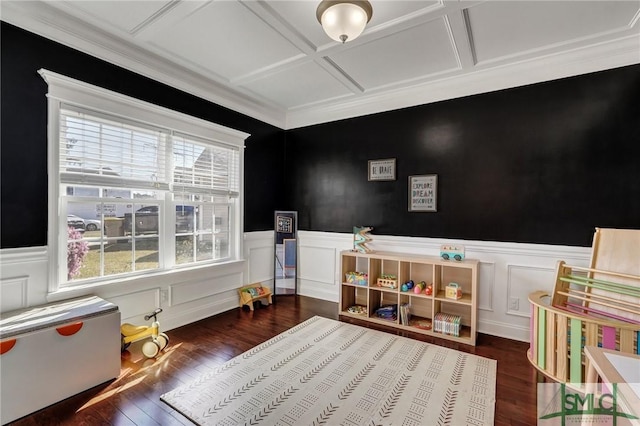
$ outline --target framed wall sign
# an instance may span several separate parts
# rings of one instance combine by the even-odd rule
[[[424,212],[437,212],[437,174],[432,174],[428,175],[409,176],[409,211]]]
[[[396,158],[390,158],[392,159],[369,160],[368,165],[368,181],[387,181],[396,179]]]

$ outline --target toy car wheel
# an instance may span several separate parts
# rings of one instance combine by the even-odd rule
[[[457,254],[454,257],[455,260],[457,261],[461,261],[462,259],[461,255]]]
[[[143,344],[142,349],[143,354],[148,358],[153,358],[159,353],[160,349],[160,347],[158,343],[154,341],[148,341]]]
[[[449,254],[445,253],[443,255],[442,253],[442,258],[445,260],[449,260]]]
[[[130,346],[130,342],[125,342],[125,336],[121,334],[121,352],[123,352]]]
[[[163,350],[168,346],[169,342],[169,337],[167,334],[163,333],[159,333],[159,334],[156,339],[156,341],[159,345],[160,346],[160,350]]]

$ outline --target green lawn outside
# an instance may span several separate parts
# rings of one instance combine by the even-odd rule
[[[158,242],[157,238],[149,239],[137,239],[135,247],[135,261],[132,257],[132,249],[133,245],[128,238],[109,243],[105,246],[104,255],[104,276],[114,275],[122,273],[133,272],[135,263],[135,271],[145,270],[158,268],[159,264],[158,249]],[[80,272],[74,279],[76,280],[97,277],[101,276],[100,269],[100,245],[92,245],[84,259]],[[100,237],[99,231],[85,233],[86,238]]]
[[[72,279],[77,280],[107,276],[143,270],[155,269],[159,267],[159,257],[158,238],[136,238],[135,251],[135,260],[132,259],[132,243],[130,237],[124,237],[105,245],[104,254],[104,274],[100,270],[100,244],[90,243],[90,248],[84,259],[78,275]],[[178,237],[176,244],[176,265],[194,262],[193,246],[192,237]],[[197,245],[197,261],[209,260],[213,258],[215,248],[211,242],[202,242]],[[88,231],[84,233],[84,238],[100,238],[100,231]]]

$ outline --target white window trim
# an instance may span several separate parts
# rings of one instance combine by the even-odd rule
[[[62,240],[59,230],[66,225],[66,219],[60,215],[59,190],[59,117],[61,104],[70,104],[126,119],[133,119],[154,126],[168,127],[181,132],[238,148],[240,160],[239,181],[240,193],[232,220],[237,224],[237,231],[232,234],[234,252],[230,254],[234,261],[242,260],[243,244],[244,153],[244,142],[250,134],[235,130],[108,90],[79,81],[41,68],[38,72],[48,84],[48,183],[49,202],[48,221],[49,293],[54,293],[60,289],[58,270],[62,267],[66,269],[66,264],[60,265],[60,248],[67,239]],[[106,279],[104,285],[118,280]]]

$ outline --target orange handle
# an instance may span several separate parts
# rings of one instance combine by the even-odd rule
[[[9,351],[15,346],[16,340],[17,339],[13,339],[1,342],[0,343],[0,355],[4,354]]]
[[[56,330],[60,335],[65,336],[69,336],[73,335],[79,331],[82,327],[83,325],[82,321],[77,323],[71,324],[69,325],[56,328]]]

